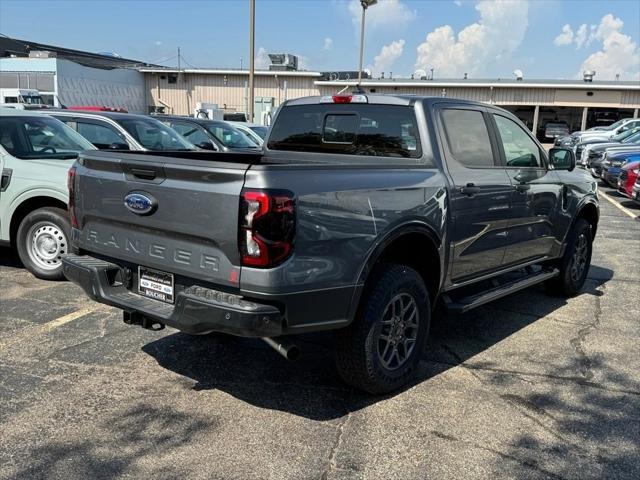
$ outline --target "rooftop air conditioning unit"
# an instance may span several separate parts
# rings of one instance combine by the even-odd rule
[[[587,70],[583,71],[583,80],[586,82],[591,82],[593,81],[593,77],[596,75],[596,71],[590,70]]]
[[[298,57],[291,54],[284,54],[268,54],[271,63],[268,70],[275,71],[298,71]]]

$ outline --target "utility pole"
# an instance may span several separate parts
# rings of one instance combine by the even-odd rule
[[[249,122],[254,122],[254,90],[255,46],[255,0],[250,0],[250,32],[249,41],[250,45],[249,60],[249,64],[248,107]]]
[[[377,3],[377,0],[360,0],[361,5],[362,9],[361,26],[360,41],[359,64],[358,73],[358,87],[360,86],[362,78],[364,47],[365,18],[365,13],[367,8]]]

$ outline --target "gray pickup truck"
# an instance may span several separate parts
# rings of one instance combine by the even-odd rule
[[[576,169],[572,151],[560,148],[546,152],[515,116],[494,106],[452,99],[353,94],[289,100],[279,110],[260,154],[197,152],[177,154],[86,152],[69,172],[72,253],[63,259],[64,273],[94,300],[123,309],[125,322],[155,329],[168,325],[193,334],[216,332],[263,339],[289,359],[297,353],[294,334],[334,329],[339,374],[350,384],[371,393],[389,392],[407,383],[423,354],[434,305],[458,314],[543,281],[554,295],[577,295],[585,281],[599,216],[596,182],[584,170]]]

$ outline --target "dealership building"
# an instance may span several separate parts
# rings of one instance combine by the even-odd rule
[[[364,92],[386,94],[406,94],[466,99],[497,105],[513,112],[534,131],[551,120],[566,121],[573,130],[586,128],[626,117],[637,117],[640,106],[640,83],[627,81],[567,80],[488,79],[445,79],[378,78],[363,80],[361,85]],[[230,111],[247,111],[248,70],[140,68],[144,74],[148,106],[164,107],[169,112],[183,115],[192,113],[196,102],[210,102]],[[256,113],[277,107],[283,100],[310,95],[329,95],[353,90],[357,84],[350,72],[274,71],[256,71],[255,87]]]

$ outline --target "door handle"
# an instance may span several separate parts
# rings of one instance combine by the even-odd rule
[[[131,168],[131,172],[134,177],[145,180],[152,180],[156,178],[156,171],[152,170],[135,168]]]
[[[530,190],[531,186],[528,184],[518,184],[514,186],[515,190],[516,190],[519,192],[523,192],[523,193],[529,190]]]
[[[473,183],[467,183],[466,186],[460,188],[461,193],[471,197],[472,196],[476,194],[480,193],[481,189]]]

